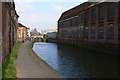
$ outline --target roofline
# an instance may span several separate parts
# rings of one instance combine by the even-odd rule
[[[74,10],[74,9],[79,7],[87,3],[87,4],[91,3],[95,3],[96,2],[91,2],[88,1],[84,2],[68,10],[63,12],[58,20],[58,21],[62,21],[60,20],[62,16],[66,13],[67,13],[72,10]]]
[[[26,27],[24,28],[28,29],[30,29],[22,24],[21,23],[18,23],[18,27]],[[19,25],[19,24],[22,25],[20,26]]]

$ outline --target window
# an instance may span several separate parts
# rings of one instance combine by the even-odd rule
[[[82,23],[81,22],[81,15],[79,15],[78,18],[78,24]]]
[[[93,25],[91,31],[91,39],[95,39],[95,25]]]
[[[65,28],[66,24],[66,21],[62,22],[65,24],[63,24]]]
[[[70,25],[72,26],[76,26],[77,20],[75,16],[74,18],[70,19]]]
[[[100,6],[98,12],[98,18],[100,19],[104,19],[104,6]]]
[[[100,25],[98,28],[98,39],[103,39],[104,37],[104,29],[103,25]]]
[[[73,20],[73,26],[76,26],[76,17],[74,17]]]
[[[71,34],[71,30],[69,30],[68,33],[68,38],[72,38]]]
[[[85,20],[84,16],[85,18],[84,13],[83,11],[82,13],[80,13],[78,18],[79,24],[83,24],[84,22],[84,18]]]
[[[65,22],[64,20],[62,25],[63,25],[64,28],[65,26]]]
[[[79,36],[80,32],[79,28],[76,29],[77,39]]]
[[[67,26],[70,26],[70,20],[67,20]]]
[[[84,38],[84,26],[81,26],[80,29],[80,37],[83,38]]]
[[[65,23],[65,27],[69,26],[68,25],[68,21],[66,19]]]
[[[74,34],[73,32],[73,34],[75,38],[78,38],[79,36],[79,28],[77,28],[73,29]]]
[[[95,22],[96,16],[96,8],[93,8],[91,11],[91,16],[92,22]]]
[[[79,32],[77,28],[74,28],[70,30],[69,33],[69,37],[72,38],[70,37],[74,38],[77,38],[79,34]]]
[[[61,27],[61,22],[58,22],[58,26]]]
[[[73,26],[73,19],[70,19],[70,25]]]
[[[76,31],[77,30],[73,29],[73,37],[76,38]]]
[[[85,22],[88,23],[89,19],[89,11],[87,11],[85,15]]]
[[[118,40],[120,40],[120,24],[119,22],[118,33]]]
[[[82,13],[81,16],[81,22],[83,25],[84,21],[84,13]]]
[[[74,29],[71,29],[71,35],[73,39],[74,37]]]
[[[115,2],[110,2],[108,5],[108,16],[110,17],[114,17],[115,9]]]
[[[85,28],[85,38],[87,39],[89,36],[89,29],[87,25]]]
[[[61,27],[63,26],[63,22],[58,22],[58,26]]]
[[[76,25],[78,25],[79,24],[78,19],[78,17],[76,17]]]
[[[61,33],[60,37],[61,35],[61,38],[66,38],[67,36],[67,30],[62,30]]]
[[[114,29],[113,24],[109,24],[108,27],[108,31],[107,38],[109,39],[113,39],[114,33]]]

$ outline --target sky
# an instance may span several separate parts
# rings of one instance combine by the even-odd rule
[[[86,1],[88,0],[69,0],[69,2],[66,0],[67,1],[63,0],[48,0],[50,1],[46,0],[37,0],[39,1],[35,0],[34,1],[32,0],[28,0],[30,1],[26,0],[21,1],[19,0],[15,0],[15,4],[17,13],[19,16],[19,23],[21,23],[27,27],[31,29],[30,30],[34,29],[35,28],[40,32],[44,30],[55,29],[57,29],[57,22],[63,12],[68,10]]]

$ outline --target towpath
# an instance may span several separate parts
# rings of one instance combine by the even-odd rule
[[[23,42],[19,49],[17,61],[16,59],[17,76],[19,78],[63,78],[63,75],[62,75],[55,70],[44,61],[35,54],[30,47],[29,43],[31,42],[28,41],[24,43]]]

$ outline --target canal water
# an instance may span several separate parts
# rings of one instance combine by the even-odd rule
[[[49,65],[62,74],[67,78],[117,78],[119,75],[119,67],[120,69],[119,62],[119,56],[117,55],[107,54],[99,52],[96,52],[88,50],[83,49],[85,50],[79,48],[66,45],[53,43],[38,42],[34,43],[33,49],[37,55],[49,64]]]

